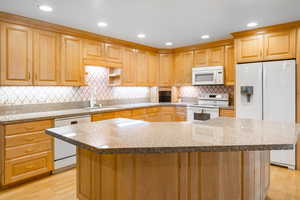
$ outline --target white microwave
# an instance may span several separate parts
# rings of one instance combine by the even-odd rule
[[[208,67],[196,67],[192,69],[192,84],[195,85],[223,85],[224,83],[224,66],[212,66]]]

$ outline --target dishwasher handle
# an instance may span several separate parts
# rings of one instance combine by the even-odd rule
[[[70,124],[73,125],[78,124],[78,121],[71,121]]]

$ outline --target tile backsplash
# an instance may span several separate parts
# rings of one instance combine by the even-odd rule
[[[182,86],[184,87],[180,87],[179,92],[179,96],[182,97],[191,97],[195,98],[198,97],[199,93],[228,93],[232,95],[233,95],[234,91],[234,87],[232,86]]]
[[[38,104],[53,103],[80,102],[87,101],[89,100],[91,91],[95,88],[96,90],[97,100],[118,100],[143,99],[148,99],[153,102],[158,102],[158,87],[108,87],[108,77],[109,69],[102,67],[86,66],[86,70],[87,74],[85,78],[88,86],[76,87],[50,86],[6,86],[0,87],[0,106],[13,105]],[[199,93],[207,92],[216,93],[228,93],[233,94],[234,87],[220,86],[185,86],[179,88],[179,97],[196,98]]]
[[[86,81],[88,84],[88,86],[76,87],[65,87],[51,86],[47,87],[41,86],[23,86],[25,87],[17,86],[8,86],[0,87],[0,105],[15,105],[32,104],[53,103],[76,102],[81,101],[85,101],[89,100],[90,95],[92,88],[96,88],[97,100],[124,99],[149,98],[150,92],[150,87],[108,87],[108,74],[109,72],[107,68],[101,67],[86,66],[86,72],[88,72],[86,76]]]

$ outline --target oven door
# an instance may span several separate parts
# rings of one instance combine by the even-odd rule
[[[217,108],[203,108],[191,107],[189,108],[188,109],[188,121],[204,121],[215,118],[219,117],[219,109]]]
[[[216,78],[217,72],[213,70],[209,70],[207,71],[195,71],[194,70],[192,79],[193,85],[212,85],[216,84]]]

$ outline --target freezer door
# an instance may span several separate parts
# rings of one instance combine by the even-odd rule
[[[263,64],[263,119],[268,120],[282,122],[295,122],[295,82],[295,60],[288,60],[286,61],[267,62]],[[290,168],[295,168],[295,150],[278,150],[274,151],[271,151],[271,163],[286,166]]]
[[[286,61],[267,62],[263,63],[263,119],[266,120],[276,121],[283,122],[295,122],[295,60],[290,60]]]
[[[257,119],[260,120],[262,119],[262,67],[262,63],[250,63],[246,64],[238,64],[236,68],[236,117],[239,118]],[[244,91],[243,93],[242,87],[246,87],[245,86],[253,89],[253,94],[248,96]]]

